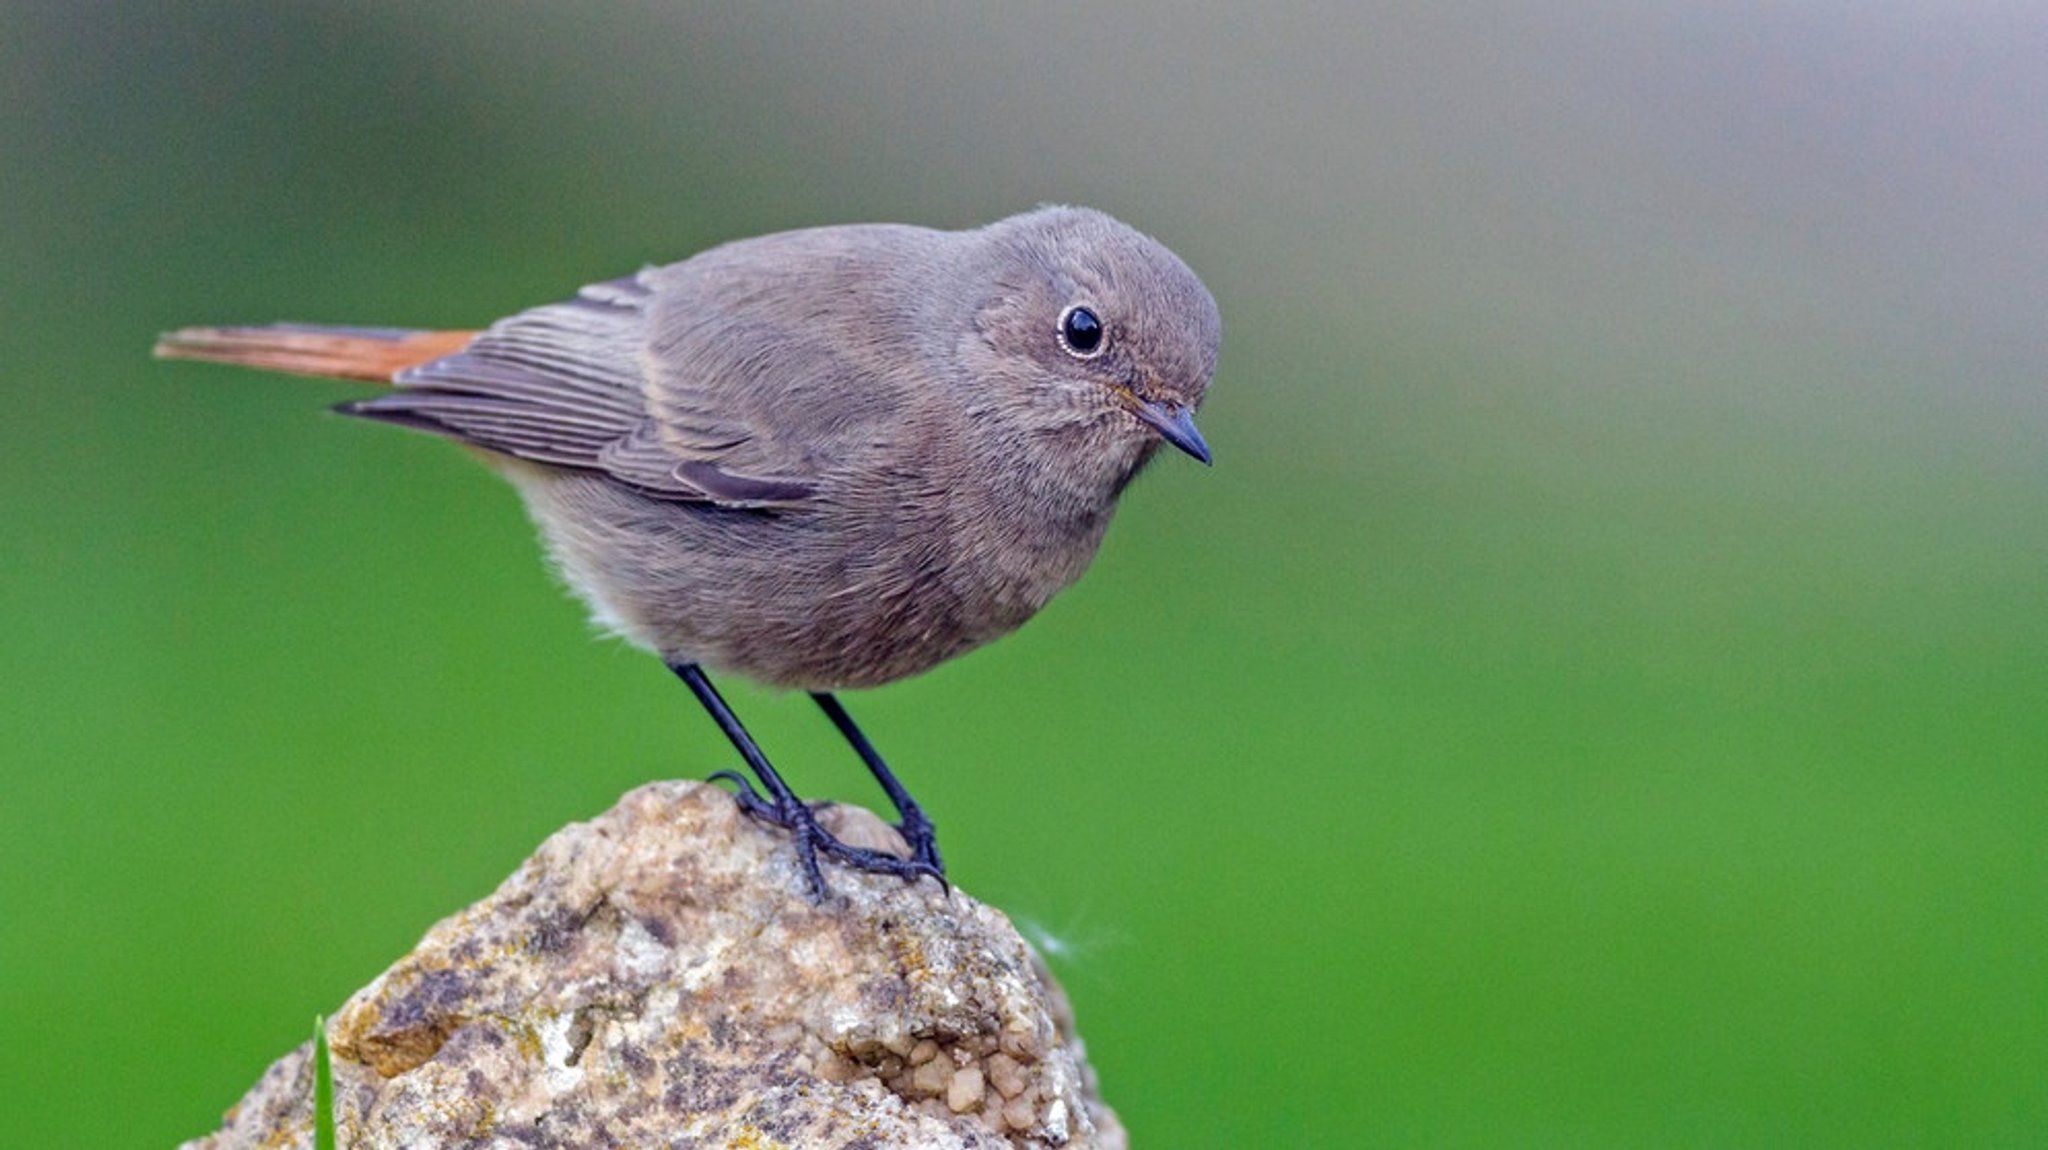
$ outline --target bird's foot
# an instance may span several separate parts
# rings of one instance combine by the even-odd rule
[[[932,877],[950,894],[950,886],[939,863],[930,823],[920,816],[916,821],[922,832],[903,831],[914,855],[910,858],[854,846],[841,840],[820,824],[811,808],[791,793],[782,802],[761,795],[744,776],[732,771],[718,771],[708,777],[712,780],[725,780],[735,784],[735,802],[746,815],[789,832],[795,841],[801,866],[817,901],[822,901],[830,895],[817,860],[821,853],[857,870],[899,877],[911,883],[922,877]]]

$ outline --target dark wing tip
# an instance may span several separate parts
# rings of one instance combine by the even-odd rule
[[[380,404],[379,397],[335,404],[329,409],[336,413],[426,432],[445,437],[462,438],[457,430],[442,422],[410,408]]]
[[[759,507],[800,502],[810,497],[816,489],[812,484],[793,480],[761,478],[731,473],[708,461],[692,460],[675,464],[673,475],[721,504],[746,507]]]

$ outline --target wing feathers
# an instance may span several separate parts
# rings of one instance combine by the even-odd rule
[[[534,309],[499,322],[483,333],[289,324],[185,329],[162,337],[155,354],[389,384],[395,391],[336,407],[342,413],[418,429],[540,464],[597,472],[655,497],[744,508],[784,507],[809,499],[817,489],[810,474],[758,474],[793,463],[786,444],[764,455],[765,444],[777,436],[749,422],[760,413],[735,406],[734,384],[759,364],[707,356],[711,378],[692,381],[671,410],[650,411],[643,360],[655,291],[647,273],[588,286],[571,300]]]
[[[787,506],[809,497],[815,488],[803,479],[735,475],[719,467],[718,454],[747,441],[729,428],[670,437],[658,433],[646,403],[642,367],[650,289],[638,276],[589,286],[576,299],[534,309],[498,323],[457,352],[407,367],[393,378],[397,391],[338,408],[346,413],[425,430],[516,457],[560,467],[592,470],[656,497],[748,508]]]

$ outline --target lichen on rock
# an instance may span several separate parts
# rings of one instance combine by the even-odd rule
[[[654,783],[631,792],[602,817],[558,831],[491,896],[435,926],[415,950],[350,999],[329,1024],[340,1145],[365,1150],[493,1146],[1122,1148],[1125,1133],[1099,1097],[1062,993],[1004,915],[955,890],[830,868],[833,898],[813,903],[786,838],[741,816],[728,793],[699,783]],[[311,1146],[311,1044],[278,1061],[197,1150]],[[866,811],[841,806],[830,813],[871,835],[893,833]]]

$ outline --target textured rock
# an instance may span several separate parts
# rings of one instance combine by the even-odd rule
[[[635,790],[600,818],[559,831],[490,897],[435,926],[413,952],[353,997],[329,1025],[342,1148],[529,1147],[1125,1147],[1117,1119],[1099,1100],[1062,993],[1003,915],[958,892],[827,867],[834,898],[812,904],[786,838],[741,816],[725,791],[695,783],[657,783]],[[213,1135],[186,1145],[210,1150],[311,1146],[310,1043],[276,1062]],[[829,813],[863,834],[894,835],[868,812],[842,806]]]

